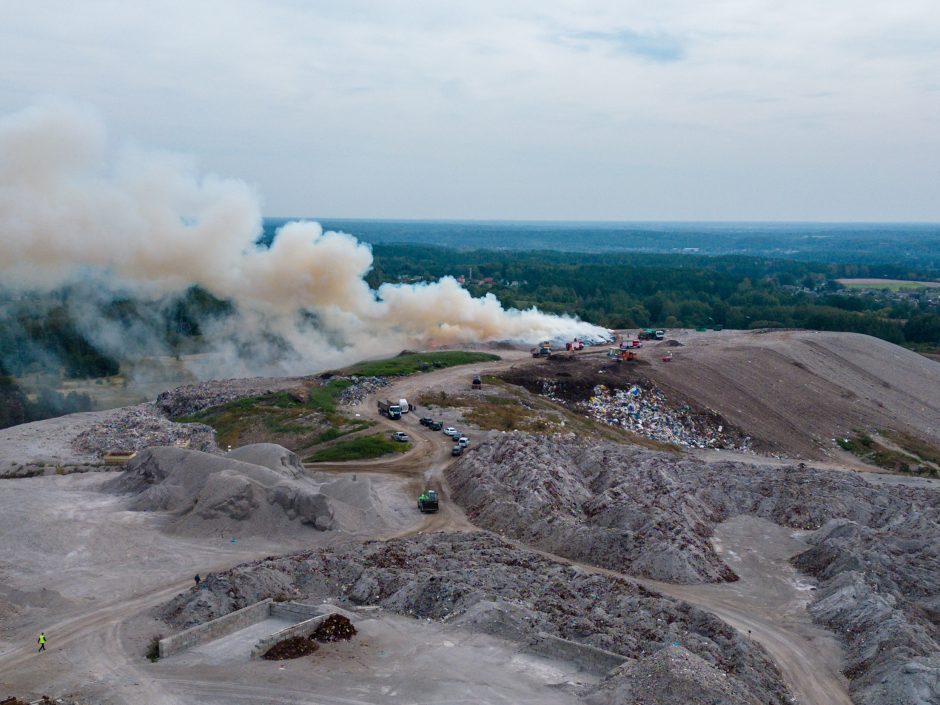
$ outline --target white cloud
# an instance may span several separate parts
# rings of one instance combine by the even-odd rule
[[[96,105],[120,134],[199,156],[204,167],[251,181],[264,196],[268,214],[424,217],[611,218],[940,219],[940,204],[926,185],[940,178],[940,45],[940,9],[933,0],[905,0],[861,6],[849,0],[776,2],[757,0],[633,2],[351,2],[174,2],[144,5],[97,1],[76,4],[40,0],[0,6],[0,112],[12,112],[47,94]]]

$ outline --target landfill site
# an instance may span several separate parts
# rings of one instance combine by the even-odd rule
[[[614,342],[487,347],[498,359],[386,378],[333,375],[212,381],[166,391],[149,404],[61,417],[0,431],[0,704],[54,702],[69,705],[318,705],[488,703],[634,705],[937,705],[940,694],[940,362],[865,335],[801,331],[618,331]],[[293,423],[259,423],[238,437],[219,408],[250,414],[253,399],[279,400]],[[361,459],[343,459],[336,450],[356,439],[389,447]],[[328,411],[316,411],[308,400],[331,384],[343,390]],[[308,452],[309,439],[294,427],[305,422],[334,454]]]

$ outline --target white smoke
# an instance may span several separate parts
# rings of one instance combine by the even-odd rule
[[[495,341],[534,342],[538,340],[604,336],[605,329],[568,317],[504,308],[493,295],[475,299],[450,276],[432,284],[368,286],[364,278],[373,265],[371,249],[348,234],[324,231],[316,222],[291,222],[280,229],[269,249],[256,244],[263,227],[259,199],[243,181],[198,175],[191,160],[175,155],[127,147],[111,153],[102,123],[93,113],[67,106],[28,109],[0,120],[0,271],[5,285],[26,290],[49,290],[73,282],[94,282],[106,292],[122,290],[153,299],[180,292],[194,284],[236,304],[238,315],[207,330],[217,352],[227,352],[230,363],[240,359],[241,368],[230,372],[312,371],[409,347]],[[273,339],[288,343],[267,351],[259,341]],[[245,357],[245,346],[254,342],[256,354]],[[202,376],[218,376],[219,369],[202,370]]]

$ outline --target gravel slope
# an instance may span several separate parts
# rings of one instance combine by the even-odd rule
[[[820,579],[820,591],[810,610],[815,620],[833,630],[846,646],[853,699],[865,705],[927,705],[940,699],[940,493],[920,488],[874,485],[850,473],[726,462],[708,464],[624,446],[507,433],[462,459],[445,472],[454,496],[478,525],[571,559],[668,582],[689,583],[735,579],[710,542],[716,524],[736,516],[753,515],[793,529],[811,530],[814,547],[794,559],[795,566]]]

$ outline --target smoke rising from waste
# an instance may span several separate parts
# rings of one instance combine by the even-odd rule
[[[316,222],[291,222],[280,228],[269,248],[256,244],[262,231],[261,201],[243,181],[198,174],[192,159],[128,146],[112,151],[101,121],[91,112],[69,106],[31,108],[0,120],[0,273],[6,286],[24,290],[49,290],[74,282],[94,282],[104,292],[131,292],[140,298],[159,299],[197,285],[236,304],[238,316],[206,329],[214,350],[228,360],[227,373],[309,372],[407,347],[506,340],[524,342],[606,334],[602,328],[568,317],[545,314],[536,310],[506,310],[492,294],[475,299],[450,276],[430,284],[385,284],[373,291],[364,279],[373,264],[372,250],[349,234],[325,231]],[[276,349],[263,350],[263,340],[280,340]],[[200,371],[202,376],[220,376],[217,369]],[[255,352],[246,357],[246,346]]]

